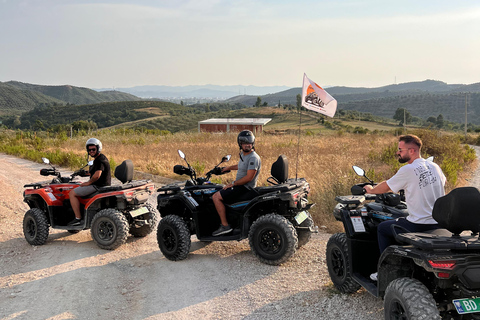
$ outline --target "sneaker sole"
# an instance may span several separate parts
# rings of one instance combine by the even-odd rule
[[[231,230],[222,231],[211,235],[213,236],[217,236],[222,235],[228,233],[229,233],[234,229],[229,229]]]

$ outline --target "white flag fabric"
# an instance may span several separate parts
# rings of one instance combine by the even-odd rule
[[[334,117],[336,111],[337,105],[337,101],[329,94],[322,88],[312,81],[304,74],[303,82],[302,95],[302,106],[310,110],[326,115],[330,117]]]

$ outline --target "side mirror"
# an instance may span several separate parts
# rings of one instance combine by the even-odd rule
[[[363,177],[364,175],[365,177],[365,171],[361,168],[357,166],[352,166],[352,167],[356,174]]]
[[[178,153],[181,158],[185,160],[185,155],[181,150],[177,150]]]
[[[227,162],[231,159],[231,155],[230,154],[225,156],[222,158],[222,159],[221,163],[226,162]]]
[[[92,166],[94,161],[92,160],[87,163],[89,164],[87,165]]]
[[[46,158],[42,157],[42,161],[46,164],[50,164],[50,162],[48,158]]]

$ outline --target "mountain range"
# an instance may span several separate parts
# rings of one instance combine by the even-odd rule
[[[57,105],[83,105],[117,101],[130,101],[147,100],[142,97],[162,94],[166,96],[179,98],[188,105],[198,102],[200,96],[210,102],[221,99],[222,103],[241,104],[248,106],[254,105],[259,97],[263,103],[271,106],[278,105],[296,105],[296,96],[301,93],[301,88],[289,88],[284,86],[272,87],[238,86],[214,86],[216,85],[175,87],[169,86],[141,86],[129,88],[130,93],[118,90],[100,91],[87,88],[66,85],[56,86],[50,86],[24,83],[16,81],[0,82],[0,116],[11,115],[19,115],[38,106]],[[429,117],[436,117],[441,113],[445,120],[461,123],[465,122],[465,110],[468,106],[468,122],[480,125],[480,83],[468,84],[448,84],[444,82],[435,80],[420,81],[396,84],[373,88],[337,86],[325,88],[338,102],[338,110],[353,110],[385,117],[392,118],[398,108],[403,108],[409,111],[412,116],[420,117],[425,120]],[[187,97],[196,97],[192,103]],[[158,96],[147,101],[159,100]],[[166,98],[160,100],[170,100]]]
[[[231,98],[231,97],[239,95],[263,95],[283,91],[288,89],[291,87],[283,86],[258,86],[230,85],[226,86],[214,85],[196,85],[180,86],[147,85],[143,86],[138,86],[127,88],[114,88],[116,90],[132,94],[138,97],[145,98],[172,99],[206,98],[215,99],[214,100]],[[101,92],[111,90],[103,88],[104,89],[95,89]]]
[[[480,124],[480,83],[468,84],[448,84],[444,82],[435,80],[423,81],[389,85],[375,88],[348,87],[338,86],[324,89],[338,101],[337,109],[353,110],[372,114],[383,117],[392,118],[398,108],[403,108],[409,111],[411,115],[426,120],[429,116],[437,117],[440,113],[446,120],[461,123],[465,123],[465,105],[467,105],[468,123]],[[301,94],[302,88],[294,88],[281,92],[260,96],[262,102],[271,105],[296,105],[296,95]],[[237,96],[225,100],[230,103],[239,103],[251,106],[255,104],[258,96]]]

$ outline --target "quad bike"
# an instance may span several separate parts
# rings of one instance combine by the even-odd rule
[[[44,163],[49,164],[50,168],[40,169],[41,176],[55,176],[52,181],[34,183],[25,185],[24,200],[30,208],[25,214],[23,222],[23,229],[26,240],[32,245],[42,245],[46,242],[49,232],[49,227],[67,230],[71,233],[76,233],[82,230],[91,229],[92,238],[100,248],[111,250],[115,249],[125,242],[129,233],[136,237],[144,237],[153,231],[159,219],[158,213],[154,207],[147,203],[148,198],[155,190],[154,184],[147,180],[132,181],[133,175],[133,164],[131,160],[126,160],[115,169],[115,177],[123,183],[121,185],[107,186],[98,188],[97,192],[85,197],[80,197],[80,209],[83,217],[80,226],[69,226],[68,222],[76,218],[70,204],[69,192],[80,185],[80,181],[73,181],[76,176],[84,177],[89,173],[84,170],[85,166],[68,177],[62,177],[60,172],[50,164],[48,159],[43,158]]]
[[[179,155],[187,162],[187,167],[180,165],[174,166],[174,172],[181,175],[186,174],[191,178],[184,183],[166,185],[157,190],[159,194],[157,199],[158,209],[162,218],[157,229],[157,239],[159,247],[164,256],[171,260],[181,260],[186,258],[190,250],[191,240],[191,235],[195,233],[199,240],[203,242],[240,240],[248,238],[251,249],[261,262],[273,265],[280,265],[291,257],[297,249],[308,242],[315,227],[311,216],[308,210],[313,204],[309,204],[307,199],[310,188],[308,183],[304,178],[294,179],[288,179],[288,162],[285,156],[281,155],[271,168],[272,177],[267,179],[272,185],[268,186],[252,188],[245,197],[232,204],[226,204],[227,218],[233,229],[230,233],[219,236],[212,236],[212,232],[218,227],[220,221],[212,199],[213,194],[222,189],[224,185],[209,182],[212,175],[222,175],[222,169],[219,165],[230,160],[230,155],[223,157],[221,162],[207,173],[205,177],[196,178],[196,172],[188,163],[183,152],[179,151]]]
[[[423,233],[411,233],[394,226],[397,244],[390,246],[380,256],[377,239],[377,226],[381,221],[402,216],[392,209],[404,204],[396,199],[398,195],[386,194],[378,196],[366,195],[362,183],[352,187],[352,195],[335,197],[338,203],[334,211],[335,218],[343,223],[346,232],[335,234],[329,239],[326,250],[327,266],[333,284],[341,293],[353,293],[362,287],[375,296],[383,298],[385,319],[480,319],[480,242],[478,235],[480,228],[480,217],[477,213],[480,203],[480,193],[476,188],[470,187],[457,188],[437,200],[432,213],[441,228]],[[369,274],[379,271],[377,281],[370,280]],[[364,176],[364,171],[357,167],[356,172]],[[465,230],[470,230],[472,234],[465,234]]]

